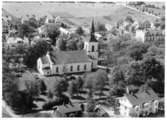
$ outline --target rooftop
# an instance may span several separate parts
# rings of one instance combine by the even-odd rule
[[[85,50],[78,50],[74,51],[54,51],[50,53],[51,59],[54,64],[64,64],[73,63],[77,63],[90,62],[89,57],[87,55]]]
[[[79,104],[70,105],[68,104],[66,105],[58,106],[57,108],[58,112],[66,114],[66,113],[70,113],[75,112],[82,111],[82,110]]]
[[[153,100],[157,100],[158,98],[157,94],[150,88],[149,89],[142,92],[139,92],[135,94],[127,94],[125,95],[132,105],[139,105]]]

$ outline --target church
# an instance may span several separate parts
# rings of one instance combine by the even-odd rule
[[[92,21],[91,31],[90,35],[90,39],[86,40],[84,40],[84,49],[82,50],[68,51],[64,51],[56,50],[49,52],[44,56],[39,58],[37,61],[37,69],[39,73],[46,76],[53,75],[60,75],[68,73],[74,73],[85,72],[89,72],[93,70],[91,69],[95,69],[97,68],[98,56],[98,42],[95,37],[94,32],[95,34],[94,21]]]

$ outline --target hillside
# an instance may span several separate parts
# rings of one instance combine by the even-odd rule
[[[90,22],[92,18],[95,18],[96,20],[104,23],[115,24],[119,19],[124,18],[128,15],[131,15],[136,19],[140,21],[148,20],[152,21],[156,19],[156,18],[138,12],[125,7],[121,5],[111,4],[99,3],[93,4],[95,3],[76,3],[78,4],[70,3],[48,3],[46,2],[42,3],[38,2],[32,3],[17,3],[11,2],[5,3],[4,1],[3,6],[3,8],[8,11],[12,14],[17,17],[26,17],[27,14],[31,15],[34,14],[38,17],[39,17],[50,14],[57,16],[57,15],[61,17],[67,22],[72,25],[76,25],[76,26],[80,25],[84,25],[86,26],[90,25]]]

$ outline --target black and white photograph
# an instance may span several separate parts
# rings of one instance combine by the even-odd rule
[[[128,118],[165,118],[165,39],[165,13],[166,5],[165,1],[121,1],[117,2],[112,0],[108,1],[78,1],[74,0],[66,1],[19,1],[1,1],[2,21],[1,22],[2,26],[1,32],[2,36],[1,40],[2,44],[2,100],[2,118],[65,118],[69,117],[76,118]]]

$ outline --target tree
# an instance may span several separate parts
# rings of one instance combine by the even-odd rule
[[[102,93],[107,81],[108,81],[108,77],[106,71],[102,70],[98,70],[96,73],[94,84],[94,88],[95,90],[99,90],[100,91],[100,95],[102,95]]]
[[[33,106],[33,102],[36,97],[39,96],[40,92],[41,94],[40,87],[38,80],[32,81],[34,80],[25,80],[25,91],[21,91],[21,94],[24,99],[25,108],[26,106],[28,110],[29,108],[31,110]]]
[[[37,20],[35,15],[34,15],[30,17],[28,21],[28,24],[33,27],[36,28],[40,27],[39,26],[39,22]]]
[[[150,57],[155,58],[161,62],[164,63],[165,52],[164,54],[165,51],[164,48],[161,48],[154,45],[153,45],[149,47],[147,51],[148,52],[144,54],[143,57],[144,58]]]
[[[79,35],[84,35],[84,31],[82,27],[80,26],[76,29],[76,33]]]
[[[54,95],[56,95],[58,97],[62,96],[62,93],[66,91],[67,91],[68,86],[68,82],[63,78],[58,78],[54,84],[54,92],[53,90]]]
[[[144,72],[142,66],[142,62],[140,61],[131,61],[133,62],[129,63],[129,65],[125,73],[125,79],[128,84],[140,85],[144,83],[145,81]]]
[[[39,25],[40,26],[44,25],[46,20],[47,16],[42,16],[44,17],[40,17],[38,21]]]
[[[87,74],[85,80],[85,82],[84,87],[88,89],[89,89],[88,97],[92,97],[93,96],[94,88],[94,77],[95,79],[94,75],[96,74]]]
[[[86,111],[92,113],[94,112],[96,105],[95,101],[94,100],[90,98],[90,99],[87,100],[87,105],[86,109],[87,107]]]
[[[11,73],[8,67],[4,64],[3,65],[3,76],[2,81],[3,79],[2,84],[3,82],[2,87],[3,87],[2,90],[3,99],[7,102],[7,104],[13,107],[17,107],[15,106],[19,107],[20,104],[17,104],[19,103],[15,101],[19,100],[18,97],[19,97],[18,92],[18,88],[16,82],[17,79],[15,75]]]
[[[13,52],[17,53],[15,54],[20,54],[21,55],[26,54],[29,48],[29,46],[21,44],[22,45],[17,45],[14,50]]]
[[[58,44],[60,45],[58,45],[60,50],[65,51],[66,49],[66,41],[63,39],[59,39],[58,42],[59,40]]]
[[[56,44],[57,38],[60,34],[60,31],[58,26],[56,25],[51,25],[47,24],[46,26],[45,24],[46,30],[47,31],[45,31],[48,37],[52,40],[51,44],[55,46]]]
[[[79,76],[76,81],[78,89],[80,90],[78,91],[82,90],[84,84],[84,80]]]
[[[125,77],[123,72],[120,66],[117,66],[113,67],[113,68],[110,74],[111,74],[111,77],[109,81],[110,85],[117,84],[118,86],[120,80],[121,81],[125,81]]]
[[[119,28],[122,24],[123,26],[123,21],[124,23],[123,19],[119,19],[121,20],[118,20],[117,24],[117,28]]]
[[[146,53],[149,46],[150,45],[145,44],[141,42],[139,42],[134,44],[133,44],[130,46],[128,52],[129,50],[129,53],[130,57],[137,61],[138,60],[142,60],[143,58],[143,54]]]
[[[165,30],[165,17],[163,17],[165,16],[161,17],[161,29],[164,30]]]
[[[77,44],[76,42],[77,50],[82,50],[84,47],[84,42],[82,40],[78,40]]]
[[[68,88],[70,88],[68,90],[70,95],[71,95],[72,98],[74,95],[78,94],[79,90],[79,89],[75,80],[72,80],[74,81],[70,81],[72,82],[70,83]]]
[[[111,32],[112,34],[116,36],[117,34],[118,36],[119,32],[116,27],[112,27]]]
[[[98,23],[97,27],[97,31],[100,31],[98,32],[103,31],[105,32],[106,31],[105,24],[99,23]]]
[[[50,48],[50,46],[46,41],[42,40],[44,41],[39,41],[34,45],[29,48],[28,51],[25,56],[24,61],[25,65],[27,65],[27,67],[31,68],[35,68],[36,66],[37,60],[38,58],[43,56],[46,55],[47,52]]]
[[[76,41],[74,40],[68,40],[66,43],[66,49],[69,50],[77,50],[77,48]]]
[[[154,78],[155,79],[160,82],[164,82],[164,66],[158,61],[154,58],[148,58],[144,59],[142,66],[142,67],[144,71],[144,75],[146,79]]]
[[[18,32],[18,36],[22,38],[27,37],[29,41],[30,46],[31,44],[32,39],[34,36],[35,28],[31,26],[27,23],[22,23],[24,24],[19,25]]]
[[[126,21],[130,23],[133,23],[134,21],[132,17],[133,16],[128,16],[125,18],[125,22]]]
[[[126,88],[122,85],[120,84],[116,85],[118,84],[113,84],[112,87],[111,87],[109,92],[110,96],[123,96],[124,92],[125,94],[125,89],[123,88]],[[120,83],[122,83],[121,81]]]

